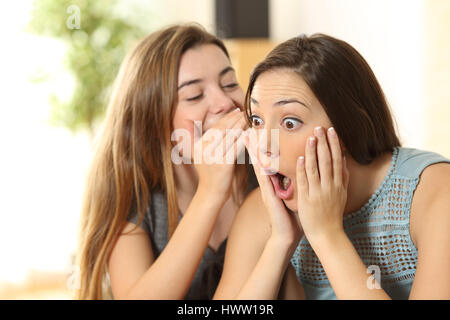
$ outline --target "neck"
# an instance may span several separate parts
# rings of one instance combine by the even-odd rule
[[[348,155],[347,156],[347,167],[349,171],[349,182],[347,196],[347,203],[344,212],[346,214],[354,212],[358,210],[369,200],[371,196],[378,188],[380,186],[389,170],[393,153],[386,153],[379,156],[367,165],[361,165]]]

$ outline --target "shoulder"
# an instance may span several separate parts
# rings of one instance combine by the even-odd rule
[[[411,206],[411,231],[414,242],[420,242],[422,237],[426,237],[429,232],[433,230],[433,226],[440,223],[445,224],[448,220],[448,216],[450,208],[450,199],[448,196],[450,193],[450,163],[436,163],[426,167],[422,172],[416,189],[414,195]]]
[[[450,191],[450,163],[435,163],[425,168],[422,172],[416,189],[415,196],[416,197],[420,198],[420,202],[422,202],[427,205],[431,205],[437,200],[443,198],[447,198],[448,194]]]
[[[429,166],[434,165],[440,163],[450,163],[450,159],[448,159],[440,154],[430,151],[423,150],[411,148],[400,147],[396,149],[397,151],[397,161],[395,170],[397,174],[406,177],[412,178],[416,178],[420,177],[423,173]]]
[[[245,199],[238,211],[238,215],[245,216],[254,217],[258,217],[258,221],[259,220],[263,221],[269,218],[262,199],[261,194],[260,187],[257,187],[250,192]]]
[[[249,193],[246,197],[240,208],[240,210],[244,209],[245,208],[251,208],[258,207],[260,203],[260,200],[262,200],[261,196],[261,192],[259,187],[256,187],[250,192]]]
[[[450,257],[448,235],[450,207],[450,199],[448,195],[450,191],[450,164],[440,163],[427,167],[422,173],[412,203],[410,219],[411,236],[418,251],[418,261],[413,286],[411,291],[410,298],[421,299],[448,299],[448,294],[450,279],[448,274]]]
[[[151,241],[146,231],[141,227],[135,224],[127,222],[124,226],[114,243],[110,254],[107,261],[107,265],[110,281],[111,288],[114,298],[119,299],[125,299],[133,286],[152,264],[155,258],[151,245]]]
[[[437,187],[449,187],[450,181],[450,163],[439,162],[441,163],[436,163],[429,166],[424,169],[421,175],[419,184],[426,184],[431,186],[431,182]]]

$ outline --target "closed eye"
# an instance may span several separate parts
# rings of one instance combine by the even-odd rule
[[[185,99],[188,101],[193,101],[198,100],[203,97],[203,93],[201,94],[200,94],[196,96],[189,98]]]
[[[236,87],[239,85],[236,83],[232,83],[227,85],[222,86],[222,88],[229,89],[231,89]]]

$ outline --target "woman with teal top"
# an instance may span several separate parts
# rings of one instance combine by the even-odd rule
[[[384,94],[372,71],[362,56],[349,44],[329,36],[319,34],[293,38],[277,46],[253,71],[246,97],[246,110],[251,127],[246,138],[246,143],[260,187],[249,194],[239,211],[230,231],[223,273],[214,298],[223,299],[450,299],[449,209],[450,205],[450,160],[436,153],[401,147]]]

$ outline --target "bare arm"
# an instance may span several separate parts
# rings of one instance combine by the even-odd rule
[[[450,224],[450,202],[449,198],[450,188],[450,164],[436,164],[426,168],[423,172],[418,186],[415,193],[413,200],[410,219],[412,236],[418,250],[418,260],[415,277],[409,299],[450,299],[450,240],[449,236]]]
[[[205,201],[206,197],[196,194],[166,247],[158,258],[154,260],[149,237],[144,230],[139,227],[137,231],[126,235],[122,234],[118,239],[111,254],[108,264],[113,295],[117,299],[183,299],[187,292],[200,262],[209,240],[217,215],[210,212],[220,211],[220,204],[215,204],[211,201]],[[123,231],[130,231],[134,225],[129,222]]]
[[[252,272],[264,249],[266,243],[270,235],[270,229],[263,206],[258,204],[258,198],[260,198],[259,190],[255,188],[249,195],[239,210],[231,228],[228,238],[224,266],[221,278],[213,299],[231,299],[236,296]]]
[[[276,299],[289,261],[289,246],[271,239],[271,226],[267,211],[262,203],[260,190],[256,189],[251,193],[242,206],[233,224],[228,241],[224,267],[221,279],[213,299]],[[294,286],[287,284],[283,288],[283,296],[287,298],[300,297],[294,290]],[[292,273],[290,278],[285,276],[285,280],[292,281]]]
[[[278,299],[283,300],[306,300],[305,293],[303,287],[298,280],[293,266],[289,264],[285,273],[279,292]]]

